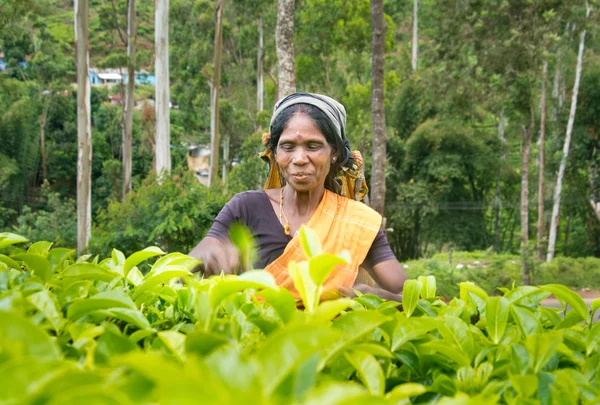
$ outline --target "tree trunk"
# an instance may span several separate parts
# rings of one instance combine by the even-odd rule
[[[590,174],[589,178],[590,186],[590,198],[589,202],[596,217],[600,222],[600,186],[598,183],[598,161],[596,157],[597,149],[594,145],[593,149],[589,172]]]
[[[89,77],[89,57],[88,46],[89,42],[88,31],[88,0],[75,0],[76,27],[77,81],[77,99],[78,156],[77,169],[77,250],[79,256],[87,249],[91,235],[91,169],[92,151],[90,95],[91,91]]]
[[[544,60],[543,65],[542,79],[541,102],[539,150],[539,167],[538,190],[538,213],[537,236],[537,259],[541,261],[544,257],[544,228],[544,200],[545,178],[545,139],[546,117],[546,87],[548,72],[548,64],[547,60]]]
[[[382,215],[384,211],[386,188],[385,178],[386,162],[386,131],[384,97],[384,63],[385,35],[386,27],[383,9],[383,0],[371,0],[372,28],[372,76],[371,99],[372,131],[372,159],[371,196],[370,194],[371,207]]]
[[[573,88],[572,98],[570,111],[561,161],[554,191],[553,204],[551,223],[549,234],[548,249],[546,260],[549,262],[554,258],[556,245],[557,232],[557,228],[559,217],[560,205],[562,186],[570,145],[577,104],[577,100],[581,75],[583,58],[585,46],[585,39],[586,31],[584,30],[581,34],[580,38],[575,81]]]
[[[259,17],[258,22],[258,32],[259,36],[257,54],[257,112],[263,111],[264,107],[264,71],[263,67],[264,47],[264,41],[263,24],[262,17]]]
[[[137,24],[136,21],[136,0],[128,0],[128,21],[127,38],[128,68],[128,80],[126,92],[126,102],[123,138],[123,143],[122,147],[123,151],[123,174],[122,197],[124,198],[131,191],[132,177],[132,130],[133,126],[135,77],[136,51]]]
[[[278,63],[278,93],[277,98],[279,99],[296,92],[295,75],[294,29],[294,15],[295,13],[294,0],[278,0],[278,8],[276,32],[276,43]]]
[[[533,105],[530,109],[530,121],[528,127],[523,129],[523,143],[522,162],[521,173],[522,177],[521,182],[521,235],[520,242],[523,271],[522,276],[524,285],[530,285],[530,265],[529,261],[530,257],[528,243],[529,239],[528,220],[528,212],[529,163],[532,137],[534,130],[534,112]]]
[[[418,42],[418,0],[413,0],[413,26],[412,49],[412,69],[415,73],[417,69],[417,64]]]
[[[42,176],[42,184],[47,178],[47,158],[45,142],[45,131],[47,122],[48,110],[48,103],[43,101],[43,105],[40,117],[40,144],[41,154]]]
[[[568,256],[568,249],[570,233],[571,223],[571,217],[567,215],[565,229],[565,234],[564,245],[563,254],[565,257]]]
[[[171,169],[170,142],[170,101],[169,78],[169,55],[168,38],[169,24],[168,20],[169,4],[169,0],[155,0],[155,66],[156,82],[155,86],[156,98],[155,102],[156,116],[156,134],[155,138],[156,142],[156,172],[160,179],[163,171],[170,173]]]
[[[230,165],[230,137],[229,133],[224,134],[223,145],[223,156],[222,177],[222,181],[225,185],[228,174],[228,170]]]
[[[600,201],[596,202],[594,200],[590,199],[590,203],[594,213],[598,220],[600,221]]]
[[[216,19],[214,47],[213,76],[211,82],[211,153],[209,177],[209,184],[213,184],[218,175],[220,146],[219,131],[219,97],[221,66],[222,38],[222,28],[223,0],[217,0],[216,5]]]
[[[494,249],[496,253],[500,252],[501,248],[501,230],[500,226],[501,212],[501,193],[500,170],[496,177],[496,187],[494,199]],[[498,135],[499,139],[503,146],[504,151],[503,149],[502,153],[506,162],[505,143],[506,145],[505,130],[505,126],[504,109],[500,113],[498,127]]]

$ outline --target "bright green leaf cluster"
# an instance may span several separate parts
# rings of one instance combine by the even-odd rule
[[[437,295],[433,276],[406,281],[402,306],[369,296],[321,301],[322,286],[336,264],[348,260],[347,255],[335,256],[322,252],[321,243],[311,230],[303,227],[300,236],[307,260],[289,267],[305,309],[297,309],[297,302],[287,290],[278,287],[270,274],[261,270],[206,278],[189,273],[199,263],[188,256],[151,247],[127,257],[115,249],[109,258],[75,257],[73,252],[40,241],[24,251],[14,246],[26,241],[14,234],[0,234],[4,254],[0,255],[0,403],[12,404],[196,404],[413,404],[595,404],[600,400],[600,323],[592,323],[599,301],[593,302],[591,312],[580,297],[561,285],[525,286],[502,290],[503,296],[491,296],[472,283],[460,283],[460,295],[445,303]],[[540,302],[552,293],[565,307],[557,309],[540,306]],[[154,260],[145,276],[137,267],[146,260]]]

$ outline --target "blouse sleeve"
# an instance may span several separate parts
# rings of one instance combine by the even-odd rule
[[[372,269],[376,265],[382,262],[389,260],[396,259],[396,258],[383,231],[379,229],[379,231],[373,242],[369,251],[362,265],[363,266]]]
[[[243,193],[235,195],[229,202],[227,202],[215,219],[211,227],[206,236],[213,237],[219,239],[229,239],[229,229],[232,224],[239,221],[245,224],[246,214],[247,209]]]

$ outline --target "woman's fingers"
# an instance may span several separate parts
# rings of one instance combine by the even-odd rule
[[[339,292],[343,294],[345,296],[349,298],[353,298],[356,297],[356,293],[355,293],[354,289],[346,287],[339,287]]]
[[[402,302],[402,294],[396,294],[380,288],[374,287],[364,284],[355,284],[352,288],[342,287],[338,290],[347,297],[352,298],[356,297],[356,290],[363,294],[370,294],[378,296],[383,299],[390,301]]]
[[[236,247],[231,244],[228,244],[226,250],[228,262],[228,267],[231,273],[235,272],[236,274],[238,269],[240,264],[240,260],[239,253]]]
[[[203,262],[192,271],[199,271],[203,270],[205,276],[218,275],[222,272],[226,274],[234,273],[239,267],[240,263],[240,258],[238,250],[230,241],[220,240],[215,238],[207,237],[195,248],[189,254]]]
[[[204,272],[205,276],[209,276],[212,275],[217,274],[218,263],[217,262],[215,256],[213,252],[207,252],[204,256],[203,260],[204,266],[205,271]]]

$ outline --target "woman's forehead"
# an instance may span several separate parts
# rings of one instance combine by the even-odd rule
[[[279,143],[284,142],[282,141],[288,142],[292,141],[297,143],[312,142],[318,141],[320,142],[327,143],[326,138],[322,135],[320,131],[316,130],[317,131],[284,131],[279,139]]]
[[[326,141],[325,137],[311,118],[303,114],[295,115],[291,118],[280,136],[280,140],[293,140],[301,142],[311,140],[317,140]]]

